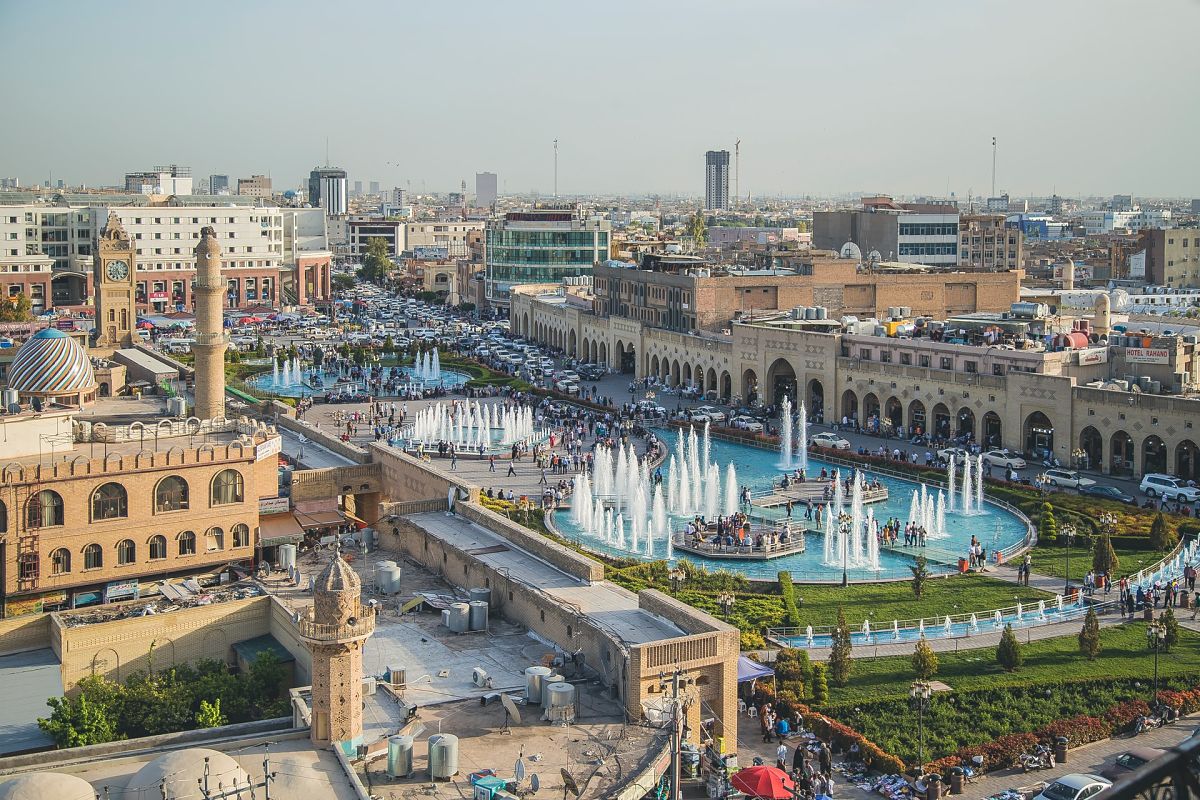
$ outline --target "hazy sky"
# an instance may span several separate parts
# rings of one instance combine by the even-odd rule
[[[91,185],[120,183],[123,173],[163,163],[190,165],[196,175],[270,173],[278,186],[298,186],[326,152],[355,179],[448,192],[483,169],[498,173],[502,192],[552,191],[552,139],[559,138],[560,193],[703,193],[703,152],[742,143],[741,194],[824,194],[856,192],[988,194],[991,181],[991,136],[999,138],[997,190],[1019,194],[1200,196],[1200,77],[1195,51],[1199,0],[1109,0],[822,2],[727,0],[567,2],[242,2],[60,2],[0,0],[0,174],[35,183],[50,176]]]

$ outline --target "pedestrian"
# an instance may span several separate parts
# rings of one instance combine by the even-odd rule
[[[495,473],[496,471],[495,455],[493,454],[489,456],[489,472]]]
[[[776,751],[776,755],[777,767],[781,770],[785,770],[786,766],[788,747],[781,739]]]
[[[515,471],[513,461],[510,460],[510,465],[509,463],[508,471],[506,476],[515,476]]]
[[[452,450],[450,454],[451,456],[451,470],[456,472],[457,468],[458,459],[456,451]]]

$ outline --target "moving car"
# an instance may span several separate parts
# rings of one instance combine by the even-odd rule
[[[1097,482],[1089,478],[1084,477],[1074,470],[1056,469],[1047,469],[1044,474],[1047,482],[1052,486],[1057,487],[1073,488],[1082,490],[1084,487],[1093,485]]]
[[[983,455],[983,461],[988,464],[994,466],[999,466],[1008,469],[1024,469],[1027,465],[1024,459],[1005,450],[996,449],[987,451]]]
[[[937,451],[936,455],[940,460],[948,462],[952,455],[955,459],[957,464],[961,465],[966,457],[970,456],[969,452],[963,448],[959,447],[947,447]]]
[[[735,416],[730,423],[732,427],[754,433],[760,433],[764,430],[762,422],[750,416]]]
[[[702,415],[715,424],[722,424],[726,421],[726,416],[724,412],[714,407],[705,405],[693,409],[693,419],[698,414]]]
[[[1187,502],[1194,502],[1200,498],[1200,489],[1188,486],[1183,480],[1165,474],[1155,473],[1151,473],[1144,475],[1139,489],[1149,497],[1161,497],[1170,500],[1183,500]]]
[[[1126,773],[1137,769],[1149,762],[1158,758],[1165,754],[1165,750],[1148,747],[1135,747],[1117,756],[1112,764],[1101,771],[1101,776],[1109,780],[1115,781],[1123,777]]]
[[[833,433],[827,432],[823,432],[813,436],[809,439],[815,446],[841,450],[851,450],[851,445],[849,441]]]
[[[1094,484],[1080,487],[1080,493],[1086,495],[1120,502],[1131,505],[1138,505],[1137,499],[1133,496],[1124,492],[1117,487]]]
[[[1111,781],[1099,775],[1080,773],[1070,773],[1059,778],[1047,786],[1034,800],[1085,800],[1097,795],[1113,785]]]

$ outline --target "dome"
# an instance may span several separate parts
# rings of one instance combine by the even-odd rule
[[[48,797],[57,800],[95,800],[95,790],[87,781],[77,776],[59,773],[34,773],[19,776],[0,785],[0,800],[43,800]]]
[[[347,563],[338,552],[326,568],[316,580],[315,590],[319,592],[341,592],[350,591],[359,592],[361,588],[361,583],[357,574]]]
[[[17,352],[8,373],[9,387],[23,394],[45,395],[49,396],[92,390],[97,384],[90,360],[82,348],[73,339],[57,329],[48,328],[39,331],[23,344]]]
[[[206,760],[208,768],[208,782],[211,790],[222,783],[228,791],[235,783],[244,787],[249,781],[248,775],[233,758],[222,752],[201,748],[193,748],[167,753],[146,764],[129,780],[124,793],[118,795],[124,800],[160,800],[165,789],[166,796],[178,800],[200,800],[203,796],[198,781],[204,780]]]
[[[194,254],[198,256],[206,254],[211,257],[219,257],[221,252],[215,231],[211,226],[205,226],[201,232],[201,238],[194,248]]]

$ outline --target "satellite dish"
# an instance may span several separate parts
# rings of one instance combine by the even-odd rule
[[[526,773],[525,761],[520,757],[515,764],[515,777],[517,784],[524,780]]]
[[[500,699],[508,718],[519,723],[521,719],[519,710],[513,700],[508,695],[501,695]]]
[[[581,791],[572,775],[568,772],[566,768],[561,768],[560,771],[563,779],[565,792],[569,792],[576,797],[580,797]]]
[[[851,241],[847,241],[840,249],[839,254],[840,258],[853,259],[861,261],[862,257],[861,250],[857,244]]]
[[[540,788],[540,780],[539,776],[535,773],[530,776],[530,789],[529,794],[535,794]]]

